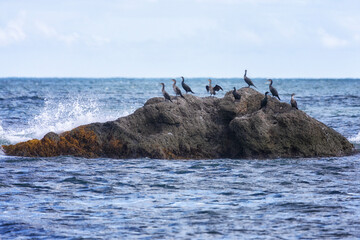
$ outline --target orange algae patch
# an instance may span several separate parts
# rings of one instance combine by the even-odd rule
[[[180,156],[176,156],[171,150],[164,148],[162,148],[161,151],[163,155],[162,157],[166,158],[167,159],[178,159],[179,157]]]
[[[122,156],[127,154],[127,145],[123,143],[124,142],[118,139],[112,138],[104,147],[104,151],[107,157],[108,156],[113,157],[117,157]]]
[[[7,145],[9,146],[4,145],[3,147],[5,151],[5,153],[9,155],[22,156],[30,157],[33,156],[39,156],[48,157],[57,155],[56,143],[52,141],[47,139],[43,141],[43,140],[39,141],[41,140],[33,139],[35,140],[30,140],[26,142],[15,144],[17,145]]]
[[[34,156],[43,157],[49,157],[63,155],[72,155],[86,157],[98,157],[101,153],[101,147],[97,136],[94,131],[83,126],[75,129],[71,131],[61,134],[59,140],[55,140],[47,138],[40,140],[35,139],[13,145],[3,145],[6,154],[11,155],[17,156],[36,157]]]

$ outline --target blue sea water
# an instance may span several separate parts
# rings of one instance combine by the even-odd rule
[[[233,159],[199,160],[116,159],[88,159],[65,156],[50,158],[27,158],[6,156],[0,153],[0,239],[210,239],[360,239],[360,155],[328,158],[255,160]],[[60,78],[42,79],[2,78],[0,82],[0,144],[11,144],[35,138],[41,138],[49,131],[62,132],[87,123],[108,121],[130,114],[152,97],[161,96],[160,82],[165,82],[168,93],[172,93],[171,79],[127,79],[123,78],[101,79],[68,79]],[[360,79],[275,79],[274,83],[283,101],[289,102],[291,93],[295,92],[299,108],[338,131],[359,147],[360,141]],[[222,86],[225,90],[216,96],[221,98],[227,90],[246,86],[242,79],[213,79],[214,83]],[[207,96],[205,88],[207,78],[195,78],[186,80],[197,96]],[[266,79],[253,79],[260,92],[267,91]]]

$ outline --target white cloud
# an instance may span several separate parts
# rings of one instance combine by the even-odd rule
[[[54,28],[42,22],[36,22],[35,25],[37,29],[41,34],[47,38],[56,40],[57,41],[62,42],[68,45],[71,45],[75,43],[82,42],[89,46],[102,46],[111,42],[110,39],[96,34],[92,34],[80,33],[75,32],[68,34],[62,34]]]
[[[346,30],[347,34],[352,37],[349,37],[350,41],[352,41],[357,44],[358,43],[360,42],[360,17],[358,16],[342,16],[338,18],[337,21],[342,28],[342,29]]]
[[[348,45],[349,43],[347,40],[339,38],[328,33],[324,30],[322,29],[318,31],[319,36],[320,34],[321,41],[323,45],[324,46],[328,48],[333,48],[344,47]]]
[[[24,31],[24,25],[26,13],[24,12],[20,12],[16,19],[9,21],[4,28],[0,28],[0,46],[2,45],[3,46],[11,44],[15,42],[19,42],[24,40],[26,39],[26,35]]]
[[[131,18],[123,18],[119,20],[116,26],[117,28],[118,39],[121,41],[132,42],[134,43],[154,41],[155,42],[167,42],[178,39],[189,38],[195,39],[197,37],[202,37],[201,34],[205,32],[210,32],[218,27],[217,21],[210,18],[161,18],[157,17],[155,18],[139,18],[135,19]]]
[[[92,35],[90,39],[87,42],[88,45],[91,46],[102,46],[111,42],[112,41],[108,38],[97,35]]]
[[[354,36],[354,38],[356,42],[360,42],[360,34],[358,34]]]
[[[70,34],[62,34],[57,31],[53,27],[49,26],[46,24],[41,22],[37,22],[36,25],[37,29],[48,38],[53,38],[61,42],[63,42],[69,45],[76,42],[78,39],[79,41],[80,36],[79,34],[75,32]]]

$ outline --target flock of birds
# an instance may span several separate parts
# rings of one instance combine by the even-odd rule
[[[210,92],[210,96],[215,96],[217,91],[223,90],[221,86],[218,85],[212,86],[212,81],[213,80],[209,79],[209,85],[206,85],[206,89],[209,94]],[[274,80],[270,79],[267,81],[270,82],[269,87],[269,89],[273,97],[275,97],[281,100],[279,96],[278,92],[272,85]],[[173,84],[173,89],[176,95],[176,99],[179,96],[185,99],[180,89],[176,84],[176,80],[172,78]],[[170,95],[165,91],[165,84],[161,82],[162,88],[162,93],[165,99],[165,101],[169,101],[172,102]],[[184,77],[180,77],[182,78],[182,80],[181,84],[186,93],[194,93],[191,89],[184,81],[185,81]],[[247,78],[247,70],[245,70],[244,79],[249,88],[252,86],[256,88],[252,81],[248,76]],[[260,109],[265,108],[268,102],[267,94],[269,94],[268,90],[266,93],[265,91],[265,96],[261,103]],[[241,97],[241,96],[237,91],[235,87],[234,86],[233,93],[232,91],[235,101],[240,101]],[[295,94],[294,93],[291,95],[291,99],[290,103],[292,107],[298,109],[296,100],[294,98]]]

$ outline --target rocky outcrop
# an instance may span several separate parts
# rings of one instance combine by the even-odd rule
[[[58,134],[50,132],[40,140],[33,140],[13,145],[3,146],[6,154],[20,156],[35,156],[48,157],[62,155],[71,155],[92,158],[100,157],[121,158],[141,158],[145,157],[167,159],[198,159],[221,158],[263,158],[332,156],[347,155],[353,153],[353,145],[344,137],[322,123],[310,117],[301,110],[292,109],[290,105],[270,97],[266,108],[259,110],[260,103],[264,96],[251,88],[243,88],[239,90],[242,97],[240,101],[234,101],[232,93],[228,92],[223,98],[206,97],[202,98],[186,94],[185,99],[179,98],[173,102],[165,102],[163,98],[153,98],[148,100],[143,107],[128,116],[104,123],[95,123],[78,127],[70,131]]]

